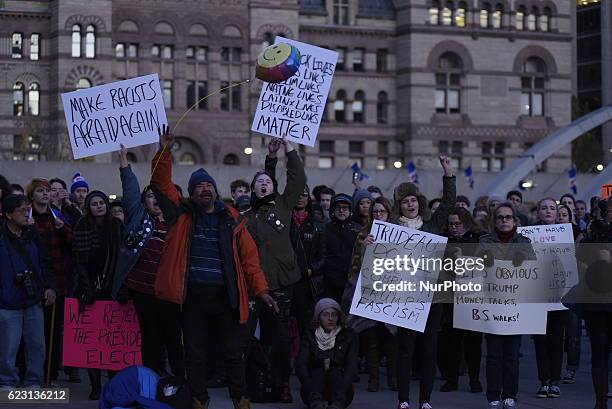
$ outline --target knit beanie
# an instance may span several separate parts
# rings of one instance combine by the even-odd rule
[[[339,304],[334,300],[330,298],[323,298],[319,300],[315,306],[314,313],[314,320],[318,320],[320,315],[325,309],[332,308],[336,309],[338,311],[340,320],[344,322],[344,314]]]
[[[204,169],[200,168],[191,174],[188,184],[188,192],[191,197],[195,188],[199,183],[206,182],[211,183],[214,187],[216,192],[218,193],[217,185],[213,177]]]
[[[352,201],[351,197],[346,194],[342,193],[339,193],[334,196],[331,201],[329,210],[330,214],[333,214],[335,206],[339,203],[345,203],[349,206],[349,210],[350,208],[352,214]]]
[[[90,204],[91,200],[95,197],[99,197],[103,199],[106,205],[107,213],[107,215],[110,211],[110,205],[108,196],[104,193],[104,192],[95,190],[90,192],[89,192],[85,199],[84,205],[85,213],[88,214],[90,213]]]
[[[77,173],[73,176],[72,181],[71,187],[70,189],[71,193],[74,193],[77,188],[79,188],[83,187],[87,189],[88,192],[89,190],[89,186],[85,179],[82,177],[80,173]]]
[[[43,178],[34,178],[28,185],[26,188],[26,195],[28,199],[32,200],[34,190],[35,190],[39,187],[45,187],[49,189],[52,189],[48,180]]]
[[[368,199],[372,200],[371,194],[368,190],[364,189],[356,189],[354,193],[352,199],[353,209],[353,213],[357,214],[358,213],[358,209],[359,203],[362,199]]]

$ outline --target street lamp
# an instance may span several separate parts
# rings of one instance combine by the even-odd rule
[[[596,170],[600,172],[603,171],[604,167],[603,164],[599,164],[596,166]]]
[[[244,148],[244,153],[247,155],[251,155],[253,153],[253,149],[251,147],[248,147]]]
[[[393,166],[397,169],[401,168],[402,166],[402,162],[398,160],[394,162]]]

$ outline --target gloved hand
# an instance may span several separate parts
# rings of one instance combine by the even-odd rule
[[[515,251],[512,258],[512,263],[514,267],[518,267],[522,264],[525,259],[525,255],[520,251]]]
[[[487,267],[492,267],[494,263],[494,259],[493,254],[490,250],[485,250],[481,257],[482,257],[484,266]]]

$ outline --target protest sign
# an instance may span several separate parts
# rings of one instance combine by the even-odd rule
[[[602,199],[608,199],[612,194],[612,184],[605,184],[601,186],[601,193]]]
[[[553,224],[522,227],[517,227],[517,232],[527,237],[532,241],[532,245],[537,258],[543,280],[548,280],[548,293],[541,302],[550,302],[549,309],[550,311],[567,309],[560,302],[561,297],[579,282],[579,278],[572,224]]]
[[[144,76],[62,94],[62,102],[74,159],[87,157],[118,150],[122,144],[129,148],[159,142],[158,128],[167,123],[163,99],[157,73]]]
[[[131,301],[123,306],[115,301],[98,301],[80,311],[77,300],[73,298],[66,298],[64,312],[63,357],[63,365],[68,366],[86,368],[95,368],[113,370],[120,370],[126,367],[141,364],[141,336],[136,311]]]
[[[296,47],[301,52],[301,64],[295,75],[280,83],[271,83],[263,82],[262,89],[252,125],[251,130],[275,137],[287,137],[290,142],[294,142],[312,147],[315,143],[335,70],[338,54],[337,52],[277,36],[274,44],[287,43]]]
[[[549,309],[545,303],[524,303],[519,300],[520,296],[529,297],[528,293],[536,293],[542,290],[546,283],[538,275],[538,260],[524,260],[520,267],[514,267],[511,261],[496,260],[493,266],[487,267],[481,272],[475,271],[455,278],[457,282],[469,281],[474,284],[480,284],[482,291],[474,292],[455,291],[455,300],[453,316],[453,327],[468,330],[500,335],[539,334],[546,334],[547,313]]]
[[[374,244],[367,246],[365,252],[350,310],[351,314],[422,332],[424,332],[434,292],[421,286],[420,283],[434,284],[437,280],[439,271],[423,263],[410,270],[397,265],[390,267],[390,263],[382,272],[379,267],[390,261],[401,259],[414,261],[441,258],[448,238],[380,221],[374,221],[370,233],[375,237]]]

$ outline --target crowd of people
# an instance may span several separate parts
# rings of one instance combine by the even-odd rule
[[[71,383],[81,382],[79,368],[61,367],[63,312],[65,297],[75,297],[82,308],[102,299],[134,304],[140,325],[142,364],[158,375],[169,374],[186,381],[193,409],[210,407],[209,387],[214,384],[226,385],[235,408],[247,409],[256,387],[267,387],[269,401],[293,403],[290,380],[294,371],[301,384],[301,399],[311,409],[344,409],[353,401],[354,383],[360,372],[368,375],[367,391],[375,393],[381,389],[381,366],[386,366],[386,386],[397,393],[397,409],[432,409],[434,380],[438,370],[445,381],[439,392],[448,393],[458,390],[462,363],[466,365],[471,393],[486,393],[488,408],[516,408],[522,336],[485,334],[453,328],[453,303],[432,303],[423,333],[351,315],[349,311],[366,247],[374,242],[369,232],[374,219],[448,237],[448,243],[474,244],[474,249],[499,260],[510,259],[516,266],[534,255],[528,238],[516,232],[518,226],[572,223],[575,243],[612,242],[612,202],[593,198],[588,205],[567,193],[557,200],[547,196],[528,208],[520,191],[479,198],[473,205],[467,197],[456,193],[456,179],[448,157],[440,157],[442,197],[428,200],[414,183],[400,183],[387,198],[376,185],[364,188],[356,177],[354,192],[340,193],[324,185],[309,188],[302,160],[289,141],[271,139],[264,169],[254,174],[251,183],[241,180],[231,182],[231,198],[221,199],[214,177],[201,167],[189,177],[186,196],[172,178],[172,149],[175,137],[165,128],[160,131],[160,148],[153,160],[150,183],[142,189],[128,162],[128,151],[123,146],[118,153],[122,200],[111,202],[105,193],[91,188],[82,174],[76,173],[69,186],[61,179],[34,178],[23,188],[0,176],[0,333],[0,388],[41,387],[48,377],[53,385],[62,369]],[[612,306],[606,303],[548,313],[546,334],[533,336],[540,385],[533,385],[533,393],[540,398],[561,398],[561,384],[573,384],[579,364],[583,319],[590,337],[596,408],[606,408],[609,372],[608,355],[612,337]],[[269,373],[255,383],[249,377],[254,342],[269,363]],[[88,369],[92,401],[101,398],[103,377],[99,369]],[[281,193],[276,179],[277,154],[282,148],[286,162],[286,186]],[[610,254],[601,253],[595,262],[600,270],[612,268]],[[503,251],[506,243],[527,245],[521,256]],[[414,377],[419,380],[418,399],[411,399],[410,384]],[[486,361],[485,389],[480,373],[483,350]],[[54,348],[48,357],[45,346],[52,343]],[[563,374],[564,350],[567,354],[567,366]],[[584,262],[589,269],[595,259]]]

